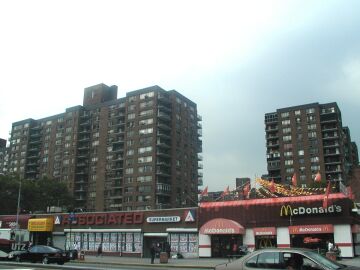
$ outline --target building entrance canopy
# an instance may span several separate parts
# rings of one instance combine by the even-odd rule
[[[200,229],[200,233],[209,235],[214,234],[245,234],[245,230],[244,227],[237,222],[229,219],[220,218],[216,218],[209,221],[203,225]]]

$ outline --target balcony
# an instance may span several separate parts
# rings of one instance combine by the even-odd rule
[[[171,133],[169,132],[165,132],[161,131],[163,132],[158,131],[157,134],[158,137],[170,138],[169,139],[171,138]]]
[[[78,125],[83,126],[87,126],[91,125],[91,121],[89,120],[87,121],[82,122]]]
[[[158,111],[157,116],[160,120],[161,119],[169,121],[171,120],[171,116],[168,115],[168,114]]]
[[[156,186],[156,193],[160,195],[171,195],[171,185],[167,184],[158,183]]]
[[[171,172],[168,170],[157,168],[156,170],[156,174],[158,175],[165,176],[171,176]]]
[[[159,156],[163,156],[170,157],[171,155],[170,151],[166,151],[158,149],[157,148],[156,154]]]
[[[165,140],[158,138],[157,140],[157,144],[155,145],[162,147],[170,148],[171,146],[171,141],[169,140]]]

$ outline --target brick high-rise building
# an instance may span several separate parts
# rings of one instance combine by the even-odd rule
[[[351,142],[350,132],[347,127],[343,127],[342,123],[341,112],[336,103],[321,104],[317,103],[309,104],[280,109],[275,112],[265,114],[265,126],[266,136],[267,158],[268,177],[279,183],[290,184],[293,175],[296,174],[297,178],[298,186],[305,186],[309,187],[314,181],[315,176],[319,171],[323,180],[328,179],[335,181],[342,181],[345,185],[349,184],[351,172],[352,168],[358,163],[356,143]]]
[[[90,211],[133,210],[154,209],[193,206],[197,203],[198,185],[202,185],[201,158],[199,154],[202,150],[201,134],[202,130],[196,104],[176,91],[166,91],[156,86],[130,92],[123,98],[117,99],[117,86],[108,87],[102,83],[85,89],[84,94],[83,105],[67,108],[65,112],[38,120],[28,119],[13,123],[11,131],[9,173],[17,173],[24,179],[54,178],[67,183],[69,189],[74,195],[78,206]]]

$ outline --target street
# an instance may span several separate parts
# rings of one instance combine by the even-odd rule
[[[45,265],[38,263],[28,264],[30,263],[22,263],[4,262],[0,262],[0,269],[3,270],[9,269],[20,270],[29,270],[52,269],[59,269],[94,270],[123,270],[146,269],[150,269],[148,270],[157,269],[170,269],[175,267],[168,265],[163,265],[157,264],[146,266],[142,265],[138,266],[118,265],[114,265],[108,264],[101,266],[98,264],[83,263],[80,265],[76,263],[68,263],[64,265],[59,265],[53,264]],[[182,268],[176,267],[177,270],[188,270],[189,268]],[[192,269],[205,269],[202,267],[200,268],[190,268]],[[213,267],[209,267],[208,269],[213,269]]]

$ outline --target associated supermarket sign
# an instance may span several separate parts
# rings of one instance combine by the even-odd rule
[[[147,217],[146,221],[149,223],[173,223],[180,222],[181,219],[180,216],[162,216],[158,217]]]
[[[324,214],[328,214],[341,213],[343,208],[339,205],[332,205],[326,208],[320,207],[307,207],[301,206],[297,207],[293,207],[290,205],[282,205],[280,211],[280,216],[292,216],[309,215]]]

